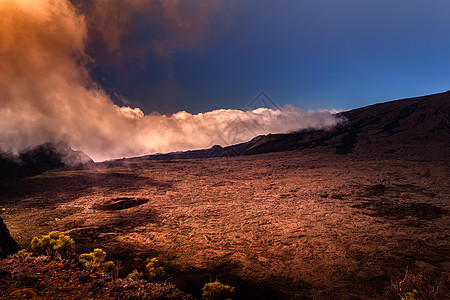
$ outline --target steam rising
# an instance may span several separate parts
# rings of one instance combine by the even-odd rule
[[[285,132],[308,128],[331,128],[341,121],[328,112],[304,112],[296,108],[270,109],[262,108],[250,111],[223,109],[194,115],[183,111],[169,116],[154,113],[146,116],[139,108],[121,107],[114,104],[106,93],[90,77],[85,64],[90,60],[85,50],[88,33],[85,16],[80,14],[69,1],[35,0],[5,0],[0,2],[0,86],[0,150],[15,153],[46,142],[67,141],[73,148],[81,150],[97,161],[118,157],[210,147],[215,144],[227,145],[248,140],[259,134]],[[176,7],[177,1],[167,1]]]

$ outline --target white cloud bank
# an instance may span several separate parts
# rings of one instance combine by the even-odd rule
[[[74,149],[81,150],[97,161],[127,156],[134,156],[152,153],[205,148],[217,144],[224,146],[248,140],[260,134],[289,132],[304,129],[323,129],[335,127],[341,120],[328,111],[304,112],[297,108],[270,109],[262,108],[250,111],[224,109],[198,114],[182,112],[167,116],[156,113],[145,115],[139,108],[121,107],[114,104],[109,97],[90,77],[84,64],[90,59],[85,52],[87,33],[85,17],[77,12],[69,1],[35,0],[5,0],[0,2],[0,86],[0,150],[15,153],[46,142],[67,141]]]

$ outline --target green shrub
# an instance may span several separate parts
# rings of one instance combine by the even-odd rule
[[[57,257],[60,258],[69,256],[73,252],[74,241],[70,237],[70,236],[58,231],[50,231],[47,235],[37,236],[32,239],[31,244],[31,249],[34,254],[39,255],[47,255],[53,258]]]
[[[142,278],[142,273],[137,271],[138,270],[133,270],[133,272],[129,273],[126,278],[126,280],[131,281],[136,281],[140,280],[141,276]]]
[[[49,231],[48,237],[49,235],[50,239],[55,240],[57,240],[61,234],[61,232],[57,231],[51,231],[50,233]]]
[[[100,264],[105,260],[106,256],[106,252],[99,248],[96,248],[92,253],[94,257],[94,262]]]
[[[79,262],[83,264],[87,267],[98,269],[101,269],[106,272],[111,274],[112,276],[112,271],[114,271],[116,266],[114,262],[113,261],[109,261],[105,262],[104,261],[106,257],[106,252],[99,248],[95,248],[92,252],[88,253],[83,253],[79,255]]]
[[[404,294],[399,297],[401,297],[400,300],[419,300],[422,298],[418,298],[418,291],[415,289],[411,290],[413,291],[402,293]]]
[[[79,255],[79,262],[85,264],[87,262],[94,262],[94,258],[95,258],[93,254],[94,253],[83,253]]]
[[[202,298],[206,300],[231,300],[235,292],[235,288],[228,285],[224,285],[217,280],[213,282],[205,283],[205,284],[202,290],[203,290]]]
[[[164,270],[162,266],[160,266],[160,264],[157,258],[147,259],[148,264],[147,262],[146,268],[148,272],[149,279],[154,280],[164,273]]]
[[[108,261],[104,263],[103,263],[102,267],[105,272],[110,273],[115,269],[115,263],[112,261]]]
[[[82,263],[90,262],[98,266],[99,266],[102,264],[106,257],[106,252],[99,248],[97,248],[93,251],[89,253],[83,253],[79,255],[79,261]]]

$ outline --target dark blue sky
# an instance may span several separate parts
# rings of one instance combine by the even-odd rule
[[[129,30],[121,39],[122,56],[118,60],[104,59],[100,46],[91,46],[90,54],[97,61],[93,66],[94,76],[108,92],[124,96],[134,106],[139,106],[145,112],[173,113],[182,110],[194,113],[223,108],[244,108],[259,91],[266,91],[278,105],[290,104],[304,109],[335,108],[351,109],[379,102],[446,91],[450,89],[450,0],[420,0],[376,1],[346,0],[291,1],[247,0],[222,1],[205,16],[202,23],[190,32],[175,34],[170,22],[174,19],[152,21],[158,14],[143,10],[130,16]],[[163,55],[152,46],[155,40],[164,40],[165,35],[173,37],[165,42],[172,46],[168,54]],[[195,9],[183,7],[177,13],[189,12],[191,20],[196,20]],[[191,0],[192,7],[203,2]],[[175,43],[176,38],[185,40]],[[196,40],[189,44],[189,38]]]

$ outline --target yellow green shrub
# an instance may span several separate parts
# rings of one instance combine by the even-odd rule
[[[385,290],[385,299],[413,300],[432,299],[447,299],[450,292],[448,285],[448,279],[444,276],[439,280],[429,275],[425,275],[422,273],[413,273],[406,269],[403,277],[393,280],[390,285]]]
[[[102,267],[105,272],[110,273],[115,269],[115,263],[112,261],[108,261],[104,263],[103,263]]]
[[[47,235],[37,236],[32,239],[31,244],[31,249],[34,254],[38,254],[47,255],[53,258],[56,257],[66,257],[70,255],[73,251],[74,241],[67,235],[62,232],[58,231],[50,231]]]
[[[87,266],[92,268],[101,269],[106,272],[110,273],[115,269],[115,265],[114,262],[110,261],[104,262],[106,257],[106,252],[99,248],[95,248],[92,252],[88,253],[83,253],[79,255],[79,262]]]
[[[94,260],[94,255],[91,253],[83,253],[79,255],[79,262],[85,264],[83,263],[89,262],[93,262]]]
[[[100,264],[105,260],[106,256],[106,252],[99,248],[96,248],[92,253],[94,257],[94,262]]]
[[[79,261],[82,263],[90,262],[98,266],[99,266],[102,264],[106,257],[106,252],[99,248],[97,248],[93,251],[89,253],[83,253],[79,255]]]
[[[231,300],[235,292],[235,288],[228,285],[224,285],[217,280],[216,281],[207,283],[204,286],[202,290],[203,290],[202,298],[206,300]]]
[[[401,297],[400,300],[418,300],[422,299],[418,297],[419,292],[415,289],[413,291],[407,292],[406,292],[399,297]]]
[[[149,279],[153,280],[155,279],[164,273],[164,270],[162,266],[160,266],[160,264],[157,258],[151,258],[153,259],[148,259],[147,262],[146,268],[148,273]]]

